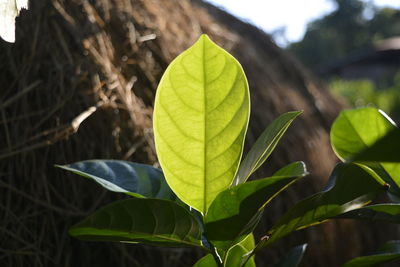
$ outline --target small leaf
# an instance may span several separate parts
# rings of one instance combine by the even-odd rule
[[[303,163],[297,162],[286,167],[286,171],[282,170],[281,173],[286,173],[288,176],[282,176],[270,177],[249,182],[233,187],[224,191],[219,194],[211,205],[209,210],[205,217],[205,230],[208,240],[216,247],[225,251],[237,243],[247,235],[252,232],[261,217],[264,206],[283,190],[299,178],[307,174]],[[299,168],[294,168],[295,165],[304,167],[301,172]],[[288,171],[293,170],[293,174]]]
[[[233,186],[243,183],[248,179],[250,175],[256,171],[267,159],[269,157],[284,134],[296,117],[300,115],[303,111],[296,111],[292,112],[288,112],[281,115],[276,119],[267,127],[254,144],[240,165],[239,169],[234,181]]]
[[[255,242],[253,233],[250,233],[249,235],[240,242],[237,244],[240,245],[246,250],[246,253],[252,251],[255,247]],[[256,266],[255,261],[255,256],[252,256],[247,262],[245,266],[247,266],[247,264],[251,264],[248,266]],[[242,259],[243,261],[243,258]]]
[[[337,156],[344,161],[351,162],[355,160],[361,161],[377,159],[381,166],[390,176],[398,187],[400,184],[400,163],[391,163],[400,157],[397,149],[400,145],[398,140],[399,134],[399,130],[391,119],[383,112],[375,108],[362,108],[358,109],[342,111],[333,124],[330,134],[332,146]],[[387,180],[385,176],[381,176],[391,185],[392,180]],[[375,164],[367,165],[371,167],[376,167]],[[385,137],[388,133],[390,135]]]
[[[394,204],[390,203],[388,204],[382,204],[366,206],[360,209],[353,210],[340,215],[335,218],[342,219],[358,219],[375,221],[379,221],[400,224],[400,204]]]
[[[302,177],[309,174],[307,172],[305,163],[301,161],[297,161],[289,164],[280,169],[273,174],[273,176],[283,176]]]
[[[390,241],[385,244],[379,251],[379,252],[373,255],[365,256],[356,258],[351,260],[343,265],[343,267],[369,267],[376,266],[382,264],[391,262],[400,259],[400,241],[396,240],[394,241]]]
[[[99,241],[138,242],[154,245],[175,246],[196,246],[201,247],[201,229],[196,219],[183,207],[169,200],[138,198],[132,198],[126,200],[115,202],[99,209],[83,221],[72,227],[69,231],[70,235],[84,240]]]
[[[139,197],[158,198],[175,200],[177,198],[166,182],[161,170],[148,165],[119,160],[88,160],[66,165],[55,165],[58,167],[75,173],[84,177],[92,179],[105,188],[111,191],[125,193],[132,196]]]
[[[224,267],[241,267],[242,262],[243,258],[244,255],[250,251],[245,248],[245,247],[239,244],[233,247],[227,252],[227,256],[225,261],[224,263]],[[250,260],[243,266],[248,267],[254,267],[256,266],[254,260],[252,261]]]
[[[242,256],[254,248],[254,238],[252,234],[251,234],[237,245],[227,252],[227,258],[224,264],[225,267],[241,267]],[[196,263],[193,267],[217,267],[218,265],[214,258],[211,254],[208,254],[202,258],[198,261]],[[256,267],[253,256],[245,265],[245,267]]]
[[[306,250],[307,246],[307,244],[302,244],[291,249],[281,261],[273,267],[297,267],[300,263]]]
[[[379,194],[386,190],[384,181],[370,169],[364,166],[350,163],[348,164],[338,164],[335,168],[333,174],[328,182],[328,188],[325,190],[298,203],[287,212],[272,228],[268,233],[269,239],[263,239],[257,247],[257,251],[265,246],[274,242],[292,232],[304,228],[321,223],[340,214],[359,208],[367,204]]]
[[[215,260],[212,254],[207,254],[207,255],[203,257],[192,266],[194,267],[218,267],[218,265]]]
[[[157,154],[168,184],[181,200],[204,214],[217,194],[230,186],[237,170],[242,154],[244,138],[248,123],[250,110],[249,92],[246,77],[240,64],[228,53],[211,41],[206,35],[202,35],[195,44],[176,58],[168,67],[161,80],[157,90],[154,111],[154,131]]]

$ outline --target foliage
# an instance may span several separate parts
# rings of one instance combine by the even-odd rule
[[[270,177],[246,182],[253,172],[265,162],[283,135],[300,112],[288,112],[276,118],[261,135],[242,162],[243,143],[249,116],[249,92],[245,75],[240,65],[234,58],[204,35],[194,45],[179,56],[170,64],[161,81],[156,95],[154,117],[154,131],[157,151],[162,170],[146,165],[121,161],[99,160],[85,161],[59,167],[91,179],[109,190],[128,194],[131,198],[110,204],[100,209],[70,229],[70,234],[80,239],[98,241],[113,241],[168,246],[189,246],[202,248],[207,254],[197,262],[194,266],[255,266],[254,255],[263,248],[293,232],[335,218],[371,219],[363,208],[379,195],[386,192],[389,184],[394,186],[389,192],[393,198],[400,198],[397,188],[400,179],[396,175],[400,160],[396,150],[386,150],[395,143],[399,146],[399,131],[385,115],[373,108],[345,111],[341,114],[333,125],[331,134],[333,149],[344,162],[335,167],[325,189],[299,202],[269,229],[265,237],[256,243],[252,233],[259,221],[266,205],[281,192],[308,173],[303,162],[295,162],[280,169]],[[277,266],[297,266],[305,250],[306,244],[294,248]],[[378,208],[371,206],[370,213],[385,213],[379,218],[397,220],[397,210],[389,207]],[[357,216],[363,212],[367,216]],[[352,213],[356,209],[360,213]]]
[[[378,264],[387,263],[396,260],[400,259],[400,241],[395,240],[397,241],[390,241],[385,244],[377,253],[372,255],[360,257],[351,260],[351,261],[347,262],[342,266],[345,267],[370,267],[375,266]]]
[[[334,0],[337,6],[336,10],[320,19],[314,21],[309,24],[303,40],[290,45],[289,50],[293,53],[304,63],[309,67],[315,69],[317,66],[329,63],[332,59],[336,59],[344,56],[354,50],[371,46],[375,41],[398,35],[400,27],[400,12],[398,9],[388,8],[379,9],[371,5],[360,0]],[[371,18],[365,15],[369,13],[373,17]]]
[[[400,71],[395,77],[393,86],[378,86],[370,80],[356,80],[348,81],[337,78],[329,82],[329,86],[332,93],[337,96],[345,99],[348,104],[354,107],[372,106],[381,108],[381,109],[386,111],[389,115],[397,119],[400,119]]]

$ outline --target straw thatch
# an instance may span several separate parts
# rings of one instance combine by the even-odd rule
[[[95,1],[77,0],[32,1],[30,10],[22,12],[17,22],[17,42],[12,45],[0,41],[0,222],[0,266],[188,266],[201,256],[200,252],[187,249],[162,249],[130,245],[82,242],[68,237],[67,230],[72,224],[100,206],[123,196],[106,192],[91,182],[55,169],[53,165],[94,158],[107,158],[124,159],[157,165],[151,126],[152,105],[157,83],[168,63],[197,39],[201,32],[208,33],[215,41],[233,53],[243,65],[249,79],[252,96],[252,115],[248,143],[252,143],[268,123],[279,114],[291,110],[304,110],[304,114],[293,126],[268,165],[259,175],[270,173],[283,165],[295,160],[304,160],[313,174],[307,180],[285,193],[269,211],[273,216],[263,220],[264,228],[295,201],[320,189],[336,160],[329,146],[328,134],[329,126],[341,107],[315,79],[296,61],[272,43],[269,37],[257,29],[201,2],[184,0],[101,0]],[[334,267],[337,254],[345,251],[339,241],[346,235],[329,232],[338,226],[331,226],[307,232],[298,237],[307,238],[311,243],[308,265],[330,262]],[[286,244],[267,251],[259,260],[264,264],[276,260],[289,245],[302,242],[292,237]],[[360,239],[354,238],[353,254],[361,251]],[[342,224],[343,232],[354,228],[352,224]],[[327,249],[319,251],[321,244],[327,245]]]

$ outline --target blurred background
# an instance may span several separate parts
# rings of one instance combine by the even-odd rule
[[[274,41],[281,47],[294,55],[304,64],[322,79],[328,83],[331,91],[335,96],[342,97],[350,105],[355,107],[369,105],[377,106],[398,119],[400,115],[399,107],[400,31],[400,1],[396,0],[355,1],[339,0],[314,0],[307,2],[307,8],[304,7],[304,3],[291,1],[271,1],[267,4],[261,1],[246,1],[210,0],[210,2],[248,22],[256,25],[271,35]]]
[[[190,266],[203,255],[200,250],[175,248],[169,249],[129,244],[83,242],[69,237],[67,233],[69,227],[101,206],[125,196],[105,191],[91,181],[55,169],[54,165],[95,158],[128,160],[158,166],[152,135],[152,109],[157,83],[170,61],[194,42],[204,32],[241,62],[248,78],[251,91],[252,111],[250,126],[246,141],[246,149],[254,142],[264,128],[281,113],[293,110],[305,111],[289,130],[265,166],[254,178],[265,177],[284,165],[297,160],[303,160],[312,174],[291,187],[268,207],[256,233],[256,240],[295,202],[322,189],[337,160],[329,144],[330,125],[343,108],[371,105],[381,108],[400,122],[400,1],[314,0],[306,5],[300,1],[227,1],[173,0],[45,0],[31,2],[29,11],[22,11],[17,19],[16,42],[12,44],[0,40],[0,266]],[[353,257],[372,252],[388,240],[400,238],[398,226],[338,220],[306,230],[302,230],[265,250],[257,258],[258,266],[272,266],[294,245],[310,243],[302,266],[336,266]]]

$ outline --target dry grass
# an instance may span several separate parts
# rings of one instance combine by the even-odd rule
[[[18,22],[18,39],[15,46],[0,42],[0,79],[2,83],[0,109],[0,171],[0,258],[1,266],[98,266],[100,262],[104,266],[162,266],[164,262],[170,262],[175,266],[187,266],[193,257],[187,257],[186,263],[182,259],[187,250],[181,249],[170,250],[166,253],[159,249],[154,249],[133,245],[87,243],[72,239],[67,235],[68,227],[103,204],[122,197],[116,194],[107,193],[89,181],[65,173],[54,168],[53,164],[62,164],[90,158],[108,158],[133,159],[140,162],[156,163],[151,128],[151,104],[156,83],[167,63],[166,59],[149,55],[159,48],[147,43],[151,38],[151,32],[136,23],[136,19],[127,15],[128,10],[123,2],[97,1],[95,6],[87,1],[72,1],[68,4],[63,1],[34,1],[31,11],[23,13]],[[120,33],[125,31],[129,27],[129,36]],[[118,30],[110,34],[110,27],[114,27]],[[121,9],[115,10],[117,3]]]

